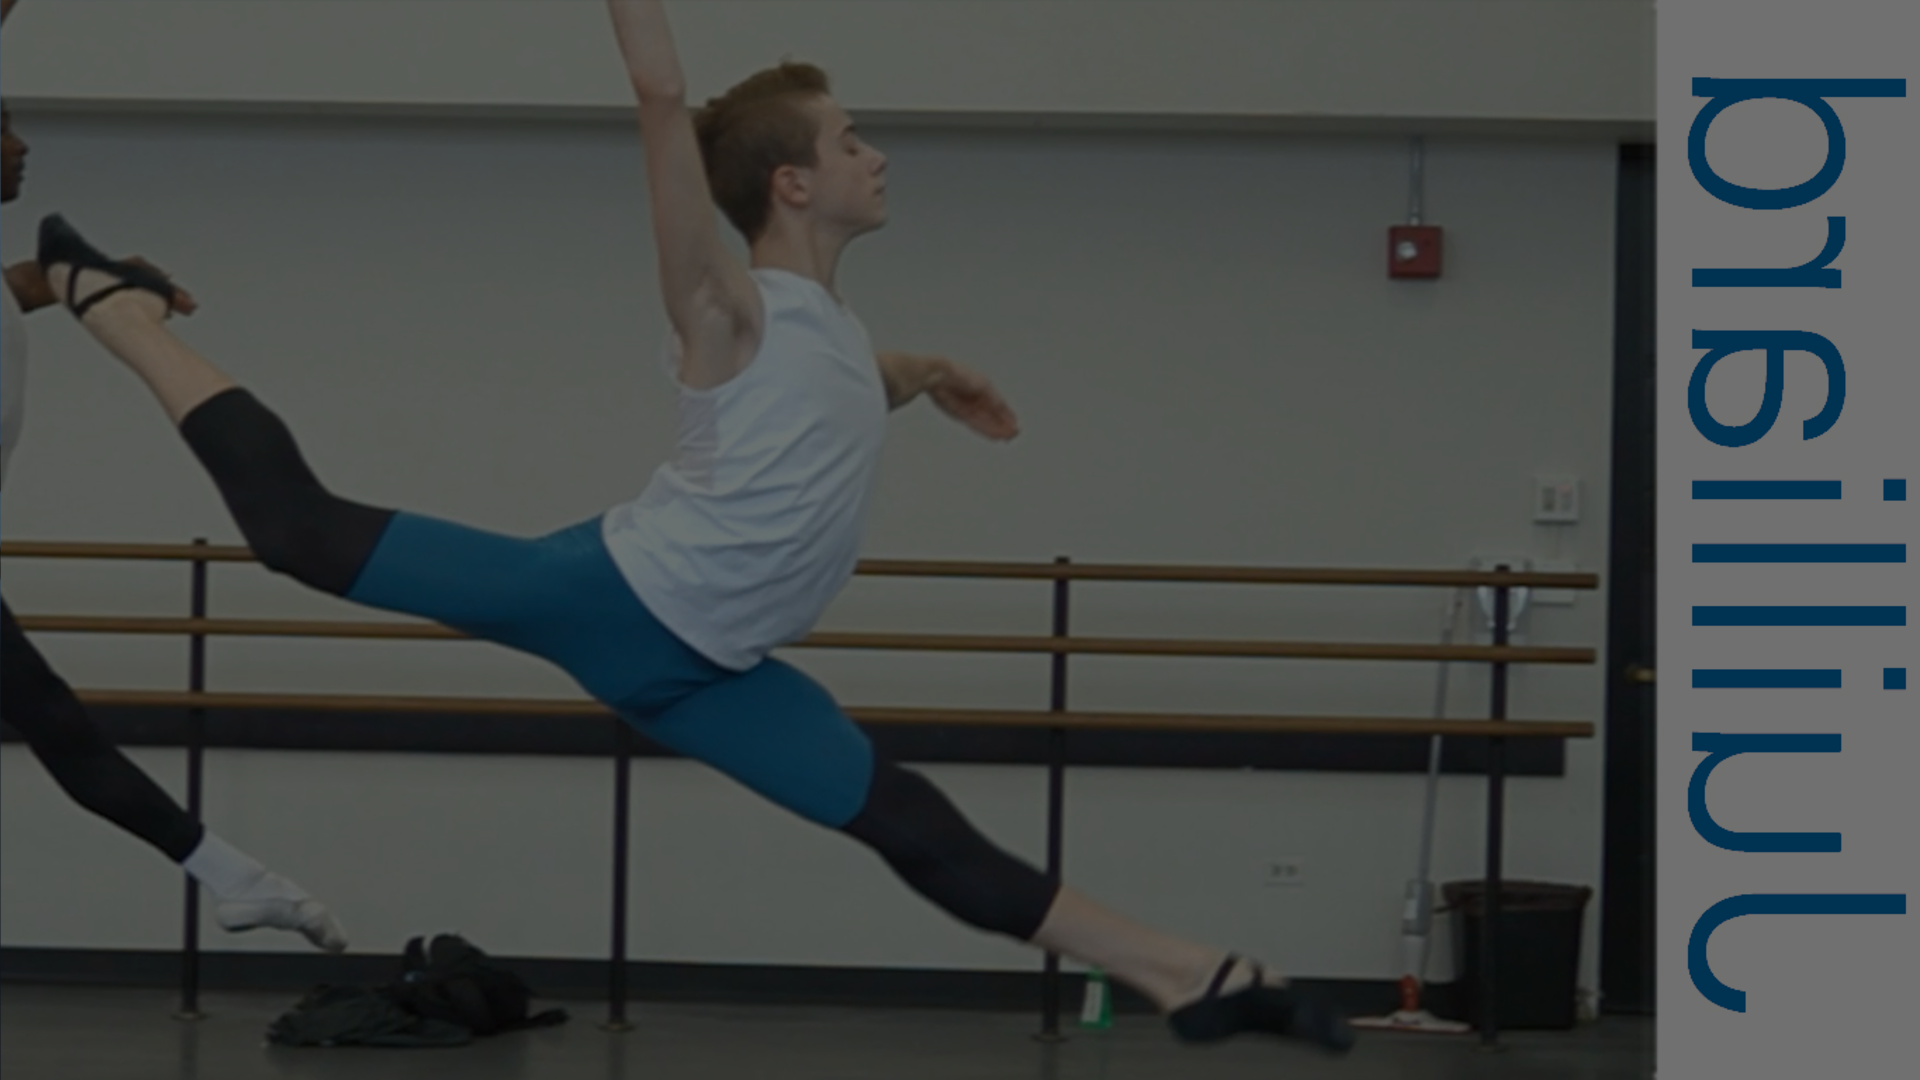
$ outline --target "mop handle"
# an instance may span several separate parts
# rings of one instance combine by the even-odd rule
[[[1418,874],[1416,880],[1425,884],[1430,878],[1431,853],[1437,804],[1437,790],[1441,763],[1442,737],[1436,734],[1430,737],[1429,756],[1426,783],[1422,841],[1420,848]],[[1443,647],[1453,643],[1460,612],[1463,606],[1464,591],[1456,589],[1448,606],[1441,642]],[[1449,663],[1441,660],[1434,709],[1434,719],[1439,720],[1445,717],[1449,679]]]

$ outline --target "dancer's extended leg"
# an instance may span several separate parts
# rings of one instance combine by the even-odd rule
[[[37,758],[64,791],[82,807],[150,845],[181,866],[213,895],[215,921],[232,932],[264,927],[300,932],[318,947],[337,952],[347,946],[343,932],[325,907],[294,883],[273,872],[202,826],[108,739],[63,678],[54,671],[20,627],[10,607],[0,604],[0,718],[20,732]]]
[[[1291,1035],[1344,1051],[1352,1039],[1340,1017],[1287,991],[1285,981],[1225,952],[1156,931],[1051,881],[1041,871],[1003,850],[979,832],[941,791],[920,774],[876,755],[868,740],[822,686],[783,661],[769,659],[740,675],[723,678],[659,711],[625,710],[642,732],[679,752],[710,764],[766,797],[818,824],[841,830],[871,848],[913,889],[962,922],[1100,967],[1140,992],[1167,1014],[1181,1037],[1203,1042],[1248,1030]]]

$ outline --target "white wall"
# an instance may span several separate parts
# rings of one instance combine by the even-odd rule
[[[1477,553],[1559,555],[1604,569],[1607,530],[1615,149],[1610,145],[1438,141],[1428,146],[1428,215],[1448,229],[1448,276],[1434,283],[1387,280],[1383,230],[1405,212],[1406,150],[1397,140],[1057,135],[880,130],[893,159],[894,226],[853,250],[841,282],[881,344],[950,352],[991,372],[1020,410],[1028,433],[1010,448],[982,444],[923,408],[898,417],[867,548],[870,555],[1455,568]],[[407,123],[51,116],[26,109],[15,120],[35,147],[26,197],[4,217],[4,255],[22,256],[38,215],[58,207],[106,246],[143,254],[174,270],[206,305],[181,330],[286,416],[318,469],[340,492],[524,534],[568,524],[636,492],[669,445],[671,404],[655,358],[661,334],[635,142],[627,124]],[[604,948],[610,768],[602,761],[221,752],[210,757],[209,820],[326,896],[367,951],[391,952],[411,933],[456,926],[501,953],[588,957]],[[1128,911],[1313,976],[1395,977],[1401,883],[1412,872],[1421,786],[1416,777],[1083,769],[1070,778],[1068,861],[1074,879]],[[634,810],[636,957],[1025,969],[1023,951],[953,925],[896,885],[863,850],[794,822],[688,763],[644,763]],[[237,542],[210,486],[136,382],[55,313],[35,316],[29,418],[6,495],[8,538]],[[168,947],[177,910],[171,869],[67,804],[19,747],[0,753],[0,938],[6,945]],[[1426,591],[1090,587],[1079,606],[1082,631],[1425,641],[1438,635],[1443,597]],[[1076,663],[1076,703],[1092,706],[1423,715],[1435,673],[1416,665],[1138,661]],[[573,691],[536,663],[475,644],[216,643],[214,688],[544,695]],[[1038,660],[793,654],[851,704],[1037,704],[1046,699]],[[1511,876],[1598,883],[1602,745],[1571,743],[1566,777],[1514,781],[1507,866]],[[1037,586],[858,582],[827,620],[832,628],[1040,631],[1047,601]],[[186,592],[180,567],[111,569],[8,560],[6,592],[17,612],[179,613]],[[1043,774],[1014,766],[931,769],[990,833],[1032,858],[1042,853]],[[41,636],[44,648],[77,686],[177,687],[184,653],[171,642]],[[245,567],[215,572],[215,613],[366,616]],[[1514,716],[1601,719],[1601,669],[1524,670],[1515,681]],[[1483,784],[1463,777],[1444,786],[1436,878],[1478,874]],[[1587,518],[1562,534],[1529,523],[1529,476],[1574,471],[1586,481]],[[1530,615],[1530,640],[1602,646],[1603,603],[1593,595]],[[1256,869],[1270,855],[1304,858],[1313,880],[1302,890],[1261,890]],[[1476,715],[1485,680],[1458,671],[1451,714]],[[278,950],[286,941],[216,935],[217,947]],[[177,752],[140,751],[169,782],[181,773]],[[1589,913],[1588,986],[1597,961],[1597,909]]]
[[[1003,0],[731,0],[672,3],[671,14],[696,95],[705,95],[788,54],[828,66],[851,108],[922,115],[1015,114],[1152,117],[1444,118],[1511,121],[1652,123],[1653,4],[1648,0]],[[36,1],[17,12],[4,59],[16,98],[402,106],[625,106],[630,98],[599,0],[464,0],[459,4],[354,0],[90,0],[83,4]]]

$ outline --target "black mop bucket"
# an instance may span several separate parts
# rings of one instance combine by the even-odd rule
[[[1500,882],[1499,931],[1495,959],[1498,1026],[1504,1030],[1567,1030],[1577,1023],[1578,981],[1584,912],[1594,892],[1590,887],[1526,881]],[[1444,909],[1453,914],[1451,939],[1454,952],[1459,1006],[1466,1021],[1479,1026],[1484,1006],[1479,990],[1482,937],[1485,925],[1486,882],[1477,880],[1446,883],[1443,887]]]

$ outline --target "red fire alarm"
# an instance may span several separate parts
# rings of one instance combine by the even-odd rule
[[[1389,228],[1389,275],[1395,278],[1437,278],[1441,275],[1442,231],[1439,226],[1402,225]]]

